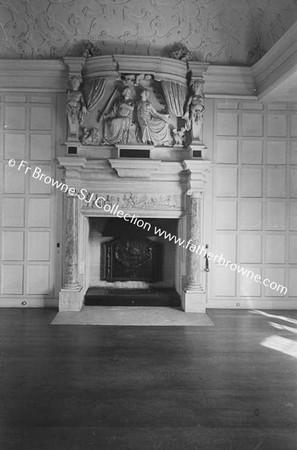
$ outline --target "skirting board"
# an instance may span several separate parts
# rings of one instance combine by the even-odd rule
[[[7,308],[58,308],[58,302],[59,304],[58,298],[23,297],[2,297],[0,300],[0,307]]]
[[[272,300],[238,299],[224,299],[208,300],[205,305],[207,309],[250,309],[277,310],[275,309],[284,310],[297,310],[297,298],[282,300],[280,297]],[[42,298],[6,297],[2,297],[0,300],[0,307],[7,308],[58,308],[58,298],[52,298],[46,299]],[[26,301],[26,305],[22,303]]]
[[[224,299],[208,300],[206,303],[206,310],[209,309],[251,309],[274,310],[278,309],[281,310],[297,310],[297,298],[288,299],[277,298],[268,300],[262,299]]]

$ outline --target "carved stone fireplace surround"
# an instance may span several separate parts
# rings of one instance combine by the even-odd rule
[[[60,164],[66,169],[65,176],[65,183],[70,186],[75,187],[78,195],[64,195],[64,243],[63,287],[59,296],[59,311],[79,311],[83,304],[84,296],[88,287],[88,279],[86,259],[87,253],[88,217],[115,217],[95,205],[94,201],[88,203],[78,198],[83,188],[95,199],[101,197],[107,200],[111,206],[116,204],[125,213],[141,217],[152,218],[169,218],[180,219],[179,233],[178,237],[197,245],[203,243],[201,229],[203,209],[203,197],[205,182],[205,175],[210,165],[207,161],[185,160],[181,162],[157,161],[137,161],[133,160],[133,167],[127,167],[128,160],[117,160],[117,169],[113,168],[113,160],[90,160],[82,158],[68,156],[59,159]],[[205,312],[206,298],[204,288],[202,284],[202,258],[199,254],[177,246],[177,273],[176,288],[181,298],[183,310],[187,312]],[[185,264],[181,263],[185,258]]]

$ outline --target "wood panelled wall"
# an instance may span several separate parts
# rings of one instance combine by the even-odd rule
[[[208,279],[207,295],[209,308],[296,308],[297,282],[297,105],[277,103],[263,104],[257,101],[221,99],[207,99],[203,140],[208,147],[209,156],[214,162],[205,204],[206,225],[204,232],[204,242],[209,243],[211,251],[237,264],[286,287],[288,291],[285,296],[246,277],[212,262]],[[22,170],[17,170],[19,162],[24,158],[33,169],[37,166],[54,179],[60,179],[55,156],[63,152],[61,145],[65,136],[64,117],[64,94],[3,92],[1,96],[0,141],[1,176],[0,181],[1,196],[0,209],[1,226],[0,241],[1,246],[0,257],[0,306],[22,306],[22,302],[26,302],[27,306],[55,305],[61,285],[61,252],[57,245],[61,240],[62,223],[61,218],[61,207],[62,195],[58,196],[59,192]],[[16,167],[8,167],[8,161],[12,158],[16,160]]]
[[[212,263],[208,286],[209,307],[231,307],[296,308],[297,282],[297,105],[277,103],[263,104],[257,101],[217,99],[209,101],[207,117],[209,124],[205,130],[205,136],[214,164],[212,183],[212,224],[208,224],[206,235],[211,243],[211,250],[218,255],[224,254],[225,259],[252,270],[262,277],[287,287],[288,292],[284,295],[216,263]]]
[[[33,178],[32,174],[36,167],[40,168],[42,172],[54,179],[56,175],[55,147],[56,143],[56,95],[51,93],[41,94],[31,94],[3,93],[1,97],[1,132],[0,136],[1,182],[0,223],[1,229],[0,237],[1,241],[1,273],[0,277],[1,293],[0,304],[4,306],[40,306],[53,304],[52,299],[56,298],[60,284],[60,265],[59,249],[55,246],[58,236],[56,222],[59,217],[56,213],[58,204],[55,190],[50,186],[42,181]],[[30,168],[25,175],[25,167],[18,169],[21,160],[27,161]],[[14,167],[9,167],[9,159],[13,159],[17,162]]]

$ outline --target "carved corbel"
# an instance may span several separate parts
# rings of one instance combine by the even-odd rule
[[[201,196],[205,193],[206,177],[207,173],[210,172],[210,167],[211,163],[210,162],[190,160],[184,160],[182,164],[185,171],[187,175],[187,193],[190,193],[190,195],[196,195]]]
[[[64,57],[63,60],[69,71],[69,78],[73,76],[81,76],[82,70],[85,64],[86,58],[84,57]]]

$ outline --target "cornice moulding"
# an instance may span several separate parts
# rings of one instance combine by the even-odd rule
[[[257,98],[264,99],[272,95],[277,94],[279,100],[283,99],[280,92],[285,91],[286,86],[297,82],[297,22],[277,42],[258,62],[251,67],[223,66],[193,61],[189,61],[188,66],[184,61],[163,57],[127,55],[109,55],[93,57],[88,59],[80,57],[66,57],[62,60],[48,60],[0,59],[0,89],[4,91],[59,92],[65,92],[67,88],[68,76],[82,71],[85,78],[106,77],[118,78],[120,73],[153,73],[158,80],[165,79],[178,82],[184,85],[187,83],[187,75],[190,70],[193,79],[205,78],[205,96],[211,98],[240,98],[253,100]],[[291,101],[291,97],[285,100]]]
[[[112,56],[98,56],[87,59],[83,71],[85,77],[90,78],[114,76],[117,76],[121,73],[126,73],[153,74],[157,80],[164,79],[178,82],[182,84],[186,84],[187,66],[185,62],[170,58],[149,56],[121,55],[114,55]]]
[[[205,87],[205,94],[210,97],[231,96],[251,96],[253,92],[253,81],[251,68],[243,67],[216,66],[198,62],[190,62],[188,68],[185,62],[170,58],[127,55],[120,55],[110,56],[106,55],[86,59],[79,57],[68,57],[61,60],[0,60],[0,89],[18,91],[65,92],[67,88],[68,76],[77,73],[82,69],[85,78],[108,77],[118,78],[119,73],[153,73],[157,79],[165,79],[186,85],[188,69],[192,72],[193,79],[204,76],[206,82]]]
[[[229,96],[254,97],[255,95],[255,87],[253,75],[251,68],[249,67],[226,66],[210,65],[207,70],[204,76],[205,82],[205,92],[206,96],[213,97]]]
[[[211,161],[201,160],[202,161],[196,160],[184,160],[183,163],[183,169],[189,171],[193,174],[204,174],[210,171],[211,166],[212,168],[212,163]]]
[[[210,65],[210,63],[194,61],[189,61],[188,64],[189,71],[191,72],[192,78],[192,79],[196,80],[195,79],[203,78],[204,75]]]
[[[85,60],[85,64],[82,71],[84,77],[91,79],[101,77],[118,77],[119,73],[117,63],[112,55],[104,55],[106,56],[93,57]]]
[[[57,158],[60,165],[65,168],[67,167],[76,168],[81,168],[85,167],[87,162],[86,158],[82,158],[74,156],[66,156],[64,157],[59,157]]]
[[[166,161],[147,159],[134,159],[134,160],[122,158],[120,159],[108,159],[110,166],[115,170],[119,170],[128,168],[132,170],[141,170],[149,173],[153,176],[157,178],[163,178],[167,180],[176,177],[180,177],[183,170],[183,166],[182,162],[170,161]]]
[[[65,92],[67,85],[67,71],[62,60],[12,60],[0,59],[0,89],[4,90],[27,91],[58,92],[60,91]]]
[[[98,56],[87,59],[83,70],[83,74],[86,78],[107,77],[118,77],[120,73],[149,73],[154,75],[157,80],[166,80],[178,82],[184,85],[187,83],[187,75],[190,70],[193,79],[204,78],[206,82],[205,87],[205,95],[213,98],[223,96],[238,96],[242,98],[255,98],[255,86],[252,71],[250,67],[224,66],[213,65],[203,62],[189,61],[188,66],[185,62],[171,58],[147,56],[123,55],[115,55],[111,56]],[[74,57],[71,64],[75,64]]]
[[[264,98],[283,83],[287,82],[291,77],[296,76],[297,66],[297,21],[276,43],[257,63],[252,66],[252,71],[254,76],[259,98]]]

